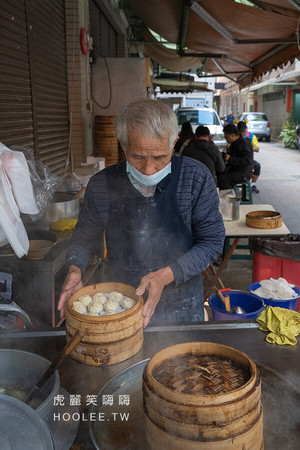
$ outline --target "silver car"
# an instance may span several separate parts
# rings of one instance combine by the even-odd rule
[[[218,146],[220,150],[225,149],[227,145],[227,141],[225,139],[223,131],[223,126],[219,117],[217,113],[214,109],[210,108],[202,107],[181,107],[176,110],[176,114],[178,123],[178,130],[181,131],[181,125],[188,120],[191,124],[194,132],[199,125],[204,125],[209,128],[211,137],[214,143]]]
[[[249,132],[255,134],[258,139],[265,138],[266,142],[270,142],[271,136],[271,130],[270,123],[265,113],[259,112],[254,112],[248,113],[244,112],[239,118],[239,122],[247,119],[247,127]]]

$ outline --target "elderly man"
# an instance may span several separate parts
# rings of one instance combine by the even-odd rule
[[[203,295],[201,272],[222,252],[224,236],[223,221],[218,209],[218,196],[213,179],[208,169],[192,159],[172,156],[172,150],[177,137],[177,123],[175,114],[169,107],[155,100],[139,100],[130,104],[121,111],[116,120],[117,135],[126,156],[126,161],[109,167],[93,176],[87,187],[83,206],[67,254],[68,272],[57,308],[64,314],[64,303],[69,296],[81,287],[81,276],[87,265],[91,250],[105,229],[109,264],[109,281],[121,282],[135,286],[137,295],[145,295],[146,301],[143,309],[144,327],[150,322],[186,322],[203,320]]]

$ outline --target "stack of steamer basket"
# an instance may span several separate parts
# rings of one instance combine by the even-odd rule
[[[135,355],[141,348],[143,344],[143,318],[142,314],[143,302],[142,297],[135,294],[135,288],[124,283],[102,283],[84,287],[76,292],[68,299],[66,309],[66,330],[67,342],[78,331],[82,332],[84,335],[81,341],[71,353],[71,357],[76,360],[85,364],[96,366],[109,365],[121,362]],[[78,313],[72,308],[73,302],[78,300],[80,296],[87,295],[93,296],[97,293],[109,294],[116,291],[124,295],[135,299],[136,303],[132,308],[116,314],[99,316],[92,316]]]
[[[149,361],[144,371],[143,378],[143,400],[146,419],[146,433],[147,449],[154,450],[165,448],[171,450],[225,450],[229,449],[252,450],[260,450],[264,448],[263,437],[263,417],[261,399],[261,384],[259,372],[254,362],[243,353],[233,348],[218,344],[202,342],[192,342],[169,347],[155,354]]]
[[[118,139],[117,138],[116,128],[114,122],[115,116],[95,116],[95,135],[96,147],[94,153],[96,157],[105,157],[105,166],[107,167],[112,165],[118,163],[119,157]]]

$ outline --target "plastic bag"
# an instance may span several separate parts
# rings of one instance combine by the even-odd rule
[[[291,234],[285,237],[277,238],[270,238],[266,239],[262,238],[253,238],[249,239],[249,246],[252,251],[260,254],[282,258],[296,261],[300,261],[300,234]]]
[[[44,214],[49,203],[55,191],[57,186],[61,184],[64,181],[59,176],[50,172],[48,168],[43,165],[41,161],[35,160],[34,154],[33,150],[27,147],[13,146],[10,148],[13,150],[22,152],[24,155],[28,164],[34,194],[37,206],[39,210],[37,214],[30,214],[31,219],[34,221],[38,220]]]
[[[0,142],[0,156],[2,164],[2,176],[4,176],[3,171],[8,178],[14,198],[16,202],[18,210],[17,214],[20,212],[27,214],[37,214],[39,211],[35,198],[31,181],[30,174],[27,162],[23,153],[18,151],[13,151]],[[8,185],[5,182],[4,187]]]
[[[260,287],[256,289],[251,291],[253,293],[263,298],[271,299],[280,300],[290,299],[298,297],[298,295],[292,288],[296,286],[287,282],[284,278],[281,277],[277,279],[270,278],[269,280],[264,280],[260,281]]]
[[[1,226],[0,227],[0,247],[5,245],[8,244],[8,239],[7,241],[6,235]]]
[[[10,183],[7,177],[0,158],[0,225],[4,232],[16,255],[20,258],[28,253],[29,247],[29,242],[26,230],[20,217],[19,210],[12,191]]]

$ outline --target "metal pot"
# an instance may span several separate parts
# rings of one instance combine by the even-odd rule
[[[19,350],[5,349],[0,349],[0,393],[8,395],[24,400],[34,385],[40,378],[50,365],[50,361],[36,354]],[[55,432],[59,423],[53,420],[53,415],[56,408],[53,404],[54,397],[59,394],[60,382],[58,371],[56,371],[43,387],[39,395],[30,405],[49,426],[52,432]]]
[[[47,425],[35,411],[23,402],[17,399],[7,395],[0,394],[0,446],[1,450],[24,450],[22,449],[31,450],[54,450],[54,443],[49,429]]]
[[[80,207],[80,198],[75,198],[74,200],[74,195],[72,194],[61,192],[56,192],[51,200],[51,201],[47,208],[46,212],[43,217],[43,221],[49,224],[49,223],[54,222],[67,217],[78,218]]]

